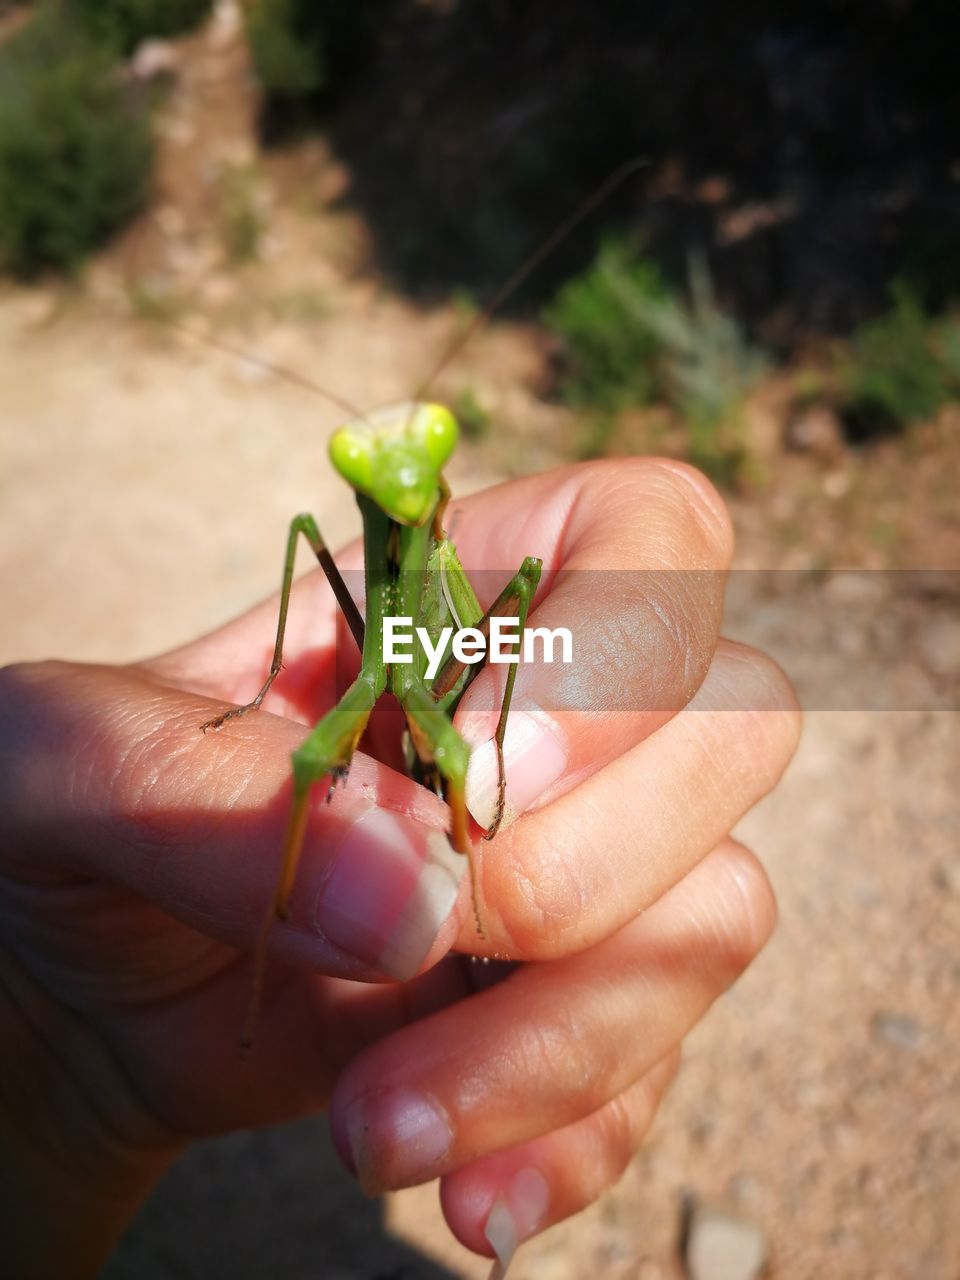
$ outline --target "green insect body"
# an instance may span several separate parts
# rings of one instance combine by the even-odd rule
[[[476,928],[485,936],[465,794],[470,748],[451,721],[460,699],[481,666],[459,660],[447,645],[434,679],[428,679],[428,656],[414,629],[423,626],[435,646],[445,627],[474,627],[488,638],[491,617],[517,617],[521,635],[541,574],[541,560],[528,557],[485,614],[441,522],[450,493],[441,472],[457,444],[458,427],[449,410],[436,404],[406,403],[352,421],[334,432],[329,451],[334,466],[356,492],[363,521],[366,602],[363,618],[354,603],[311,515],[299,515],[291,522],[285,558],[276,643],[268,679],[251,703],[231,710],[202,726],[206,730],[259,707],[281,668],[282,648],[298,537],[304,535],[321,564],[361,650],[360,672],[336,705],[318,723],[292,757],[293,795],[279,878],[257,951],[254,1005],[243,1041],[248,1045],[262,978],[266,935],[273,920],[286,918],[307,821],[311,786],[328,777],[331,787],[344,778],[377,700],[389,691],[404,711],[408,732],[407,759],[411,776],[441,791],[450,809],[450,844],[469,859]],[[503,742],[518,665],[511,663],[508,672],[495,739],[499,769],[499,794],[494,818],[485,835],[492,839],[502,819],[505,789]],[[413,619],[412,662],[387,664],[384,659],[384,619],[393,616]]]

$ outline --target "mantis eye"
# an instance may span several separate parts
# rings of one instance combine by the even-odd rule
[[[336,431],[330,440],[329,449],[331,460],[336,469],[352,487],[362,492],[368,492],[372,481],[372,467],[373,457],[376,447],[374,440],[367,434],[361,434],[350,426],[345,426]]]
[[[442,469],[454,450],[458,437],[458,427],[455,419],[448,409],[441,405],[431,403],[419,406],[411,425],[411,437],[424,448],[431,462],[438,472]]]

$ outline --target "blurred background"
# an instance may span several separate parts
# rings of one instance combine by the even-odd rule
[[[455,493],[572,460],[648,452],[687,458],[710,473],[731,504],[739,536],[726,631],[773,653],[796,682],[808,714],[804,743],[783,785],[738,831],[765,858],[781,904],[781,927],[766,953],[691,1037],[683,1069],[643,1152],[600,1204],[520,1251],[516,1277],[738,1280],[751,1276],[950,1280],[960,1274],[960,1098],[958,701],[960,680],[960,14],[953,0],[770,0],[760,3],[527,0],[76,0],[0,3],[0,661],[56,656],[122,662],[187,640],[275,590],[289,516],[309,508],[334,543],[358,531],[353,499],[325,461],[336,410],[267,367],[278,363],[364,407],[407,397],[513,270],[626,158],[646,162],[553,253],[442,372],[432,390],[458,413],[466,439],[450,472]],[[164,1182],[106,1269],[105,1277],[481,1277],[486,1268],[449,1238],[430,1186],[369,1203],[338,1169],[321,1120],[201,1145]]]

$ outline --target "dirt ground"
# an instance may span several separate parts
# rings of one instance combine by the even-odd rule
[[[620,1183],[590,1210],[522,1249],[511,1272],[516,1278],[673,1280],[683,1274],[676,1251],[682,1204],[689,1195],[757,1225],[769,1245],[769,1275],[787,1280],[949,1280],[960,1273],[956,1195],[960,1179],[960,967],[960,797],[957,418],[894,445],[818,463],[766,451],[767,484],[732,504],[741,539],[726,631],[772,651],[798,683],[808,714],[802,748],[782,785],[737,831],[764,858],[780,900],[780,927],[761,959],[690,1037],[680,1075],[645,1147]],[[180,160],[139,235],[94,263],[81,289],[3,287],[0,298],[0,661],[47,657],[123,661],[168,647],[215,626],[274,589],[289,515],[309,508],[334,540],[350,538],[358,525],[349,491],[329,473],[325,440],[339,413],[239,356],[224,355],[150,322],[130,293],[131,278],[190,301],[182,320],[291,366],[365,405],[403,398],[457,319],[450,310],[424,313],[384,293],[355,266],[359,229],[338,215],[310,223],[309,238],[284,200],[272,206],[265,260],[239,272],[225,269],[214,240],[182,230],[174,194]],[[482,1277],[487,1268],[450,1239],[431,1186],[368,1202],[338,1168],[319,1120],[200,1145],[167,1177],[105,1270],[106,1280],[206,1277]],[[548,465],[568,452],[570,420],[533,396],[543,356],[537,338],[517,325],[494,325],[467,354],[461,376],[480,390],[495,419],[524,428],[464,447],[449,475],[456,493],[480,488],[501,475]],[[226,108],[211,124],[221,155],[244,155],[244,115]],[[309,162],[332,193],[343,176],[319,151]],[[176,99],[166,120],[172,139],[181,123]],[[181,132],[180,150],[193,154],[199,140]],[[211,45],[210,59],[228,58],[228,42]],[[280,168],[271,177],[275,197],[287,180]]]

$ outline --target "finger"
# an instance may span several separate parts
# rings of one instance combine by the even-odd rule
[[[585,953],[544,965],[523,966],[497,986],[385,1038],[358,1056],[338,1080],[331,1108],[331,1127],[339,1152],[367,1187],[398,1187],[427,1180],[485,1155],[537,1138],[593,1113],[629,1088],[669,1052],[758,952],[772,930],[776,910],[769,884],[757,861],[742,847],[728,840],[658,903],[613,938]]]
[[[688,467],[654,458],[570,468],[553,474],[550,485],[517,485],[485,494],[481,529],[466,509],[463,538],[467,548],[490,561],[512,536],[513,554],[541,554],[551,567],[528,627],[568,633],[571,660],[559,660],[559,645],[546,661],[520,663],[505,744],[507,821],[539,800],[552,798],[647,736],[689,702],[704,677],[719,635],[725,574],[732,554],[731,526],[718,496],[704,477]],[[490,825],[497,803],[498,763],[491,738],[503,699],[508,667],[503,663],[487,665],[468,690],[457,713],[457,725],[474,745],[467,794],[472,813],[483,826]],[[532,521],[523,503],[537,514]]]
[[[647,1134],[663,1096],[675,1076],[680,1060],[680,1050],[674,1050],[623,1093],[589,1116],[543,1136],[463,1166],[442,1178],[440,1192],[443,1213],[454,1234],[467,1247],[480,1254],[495,1254],[504,1275],[519,1244],[590,1205],[621,1176]]]
[[[561,797],[520,818],[491,844],[479,846],[480,896],[490,951],[525,959],[548,959],[589,947],[620,929],[682,878],[778,780],[794,752],[799,736],[799,714],[791,687],[775,663],[748,647],[722,642],[705,682],[689,706],[650,736]]]
[[[228,734],[202,734],[199,727],[211,709],[200,698],[160,688],[137,671],[51,663],[8,668],[0,674],[0,806],[5,818],[0,855],[26,882],[51,869],[104,880],[134,891],[201,933],[249,952],[254,946],[277,879],[289,804],[290,753],[303,738],[302,728],[265,713],[239,721]],[[446,810],[429,791],[358,754],[348,788],[339,790],[328,805],[316,794],[289,917],[270,930],[271,952],[338,976],[407,978],[448,949],[458,926],[449,916],[457,901],[466,860],[452,854],[444,834]]]

